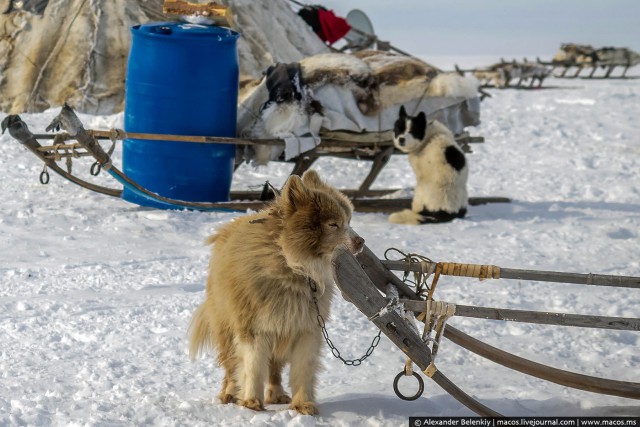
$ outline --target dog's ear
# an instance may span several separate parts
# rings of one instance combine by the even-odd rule
[[[286,204],[286,213],[288,214],[293,212],[303,204],[308,199],[307,192],[301,178],[296,175],[291,175],[288,179],[282,191],[282,198]]]
[[[411,129],[410,132],[413,137],[418,140],[423,140],[426,134],[427,124],[426,114],[424,112],[420,112],[417,116],[412,119]]]
[[[399,116],[401,119],[405,119],[407,116],[406,111],[403,105],[400,107]]]
[[[321,179],[319,175],[315,170],[312,169],[305,172],[302,177],[302,181],[305,186],[315,188],[322,188],[327,186]]]

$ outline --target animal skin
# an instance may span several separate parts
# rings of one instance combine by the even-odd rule
[[[365,241],[349,227],[353,206],[346,196],[323,182],[315,171],[310,170],[301,177],[291,175],[279,196],[263,211],[238,218],[220,228],[208,241],[213,247],[206,289],[206,300],[195,310],[190,329],[190,354],[193,359],[205,350],[216,350],[218,363],[224,368],[225,373],[219,398],[224,403],[236,403],[254,410],[263,410],[265,403],[291,403],[291,408],[303,414],[318,414],[315,400],[317,374],[321,367],[320,352],[323,336],[318,325],[316,308],[312,301],[312,286],[318,289],[315,293],[320,313],[324,319],[328,318],[331,299],[335,292],[332,261],[338,248],[348,248],[354,255],[362,250]],[[286,364],[290,365],[290,382],[291,396],[283,389],[281,373]]]
[[[468,176],[468,168],[465,156],[456,143],[452,133],[442,124],[435,120],[428,124],[424,111],[413,117],[407,115],[405,109],[401,107],[399,117],[394,126],[394,145],[401,151],[408,153],[409,161],[416,177],[416,184],[411,208],[389,215],[389,222],[400,224],[419,224],[446,222],[466,216],[468,197],[466,187]]]

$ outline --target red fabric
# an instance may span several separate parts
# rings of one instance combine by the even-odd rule
[[[320,8],[318,10],[318,17],[322,31],[318,34],[321,39],[332,44],[343,37],[349,32],[351,28],[346,19],[336,16],[332,10],[324,10]]]

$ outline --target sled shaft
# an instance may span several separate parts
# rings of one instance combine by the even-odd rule
[[[456,316],[494,320],[511,321],[529,323],[565,326],[620,330],[635,331],[640,331],[640,319],[632,318],[611,317],[532,311],[497,308],[460,305],[456,305]],[[426,308],[425,302],[412,300],[401,300],[406,309],[416,312],[423,312]]]
[[[588,273],[588,274],[535,270],[514,269],[491,266],[487,266],[472,264],[462,264],[442,263],[447,265],[460,266],[461,268],[452,268],[452,270],[457,270],[457,272],[446,272],[444,271],[440,274],[445,275],[467,277],[478,277],[471,273],[465,273],[481,269],[484,267],[491,267],[500,269],[498,277],[492,276],[479,277],[480,279],[494,278],[524,280],[561,283],[580,284],[594,286],[604,286],[634,288],[640,289],[640,277],[607,275]],[[436,262],[410,263],[402,261],[386,261],[381,261],[388,269],[399,271],[428,272],[434,272],[437,264]]]
[[[589,274],[570,273],[547,271],[507,269],[502,268],[500,277],[509,279],[532,280],[538,281],[555,282],[578,284],[601,286],[625,287],[632,288],[640,288],[640,277],[606,275],[587,273]]]

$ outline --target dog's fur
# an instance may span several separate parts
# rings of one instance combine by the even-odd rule
[[[208,241],[213,244],[205,301],[194,313],[190,330],[190,354],[193,359],[205,349],[216,349],[219,364],[226,370],[219,398],[224,403],[233,402],[255,410],[264,410],[264,403],[291,403],[291,408],[303,414],[318,414],[315,399],[316,376],[320,366],[320,349],[323,338],[318,323],[311,286],[315,285],[320,314],[327,320],[331,299],[335,291],[332,260],[338,248],[345,247],[355,254],[362,250],[364,241],[349,227],[353,206],[346,196],[322,182],[315,171],[310,170],[302,178],[291,175],[279,196],[263,211],[238,218],[219,229]],[[281,385],[281,372],[286,363],[290,364],[291,399]]]
[[[420,112],[417,116],[413,117],[407,115],[405,110],[402,106],[394,128],[394,145],[401,151],[408,153],[409,161],[416,176],[416,185],[411,210],[407,209],[390,215],[389,222],[401,224],[418,224],[445,222],[466,216],[468,167],[464,154],[455,141],[451,132],[442,124],[435,120],[427,124],[425,112]]]

